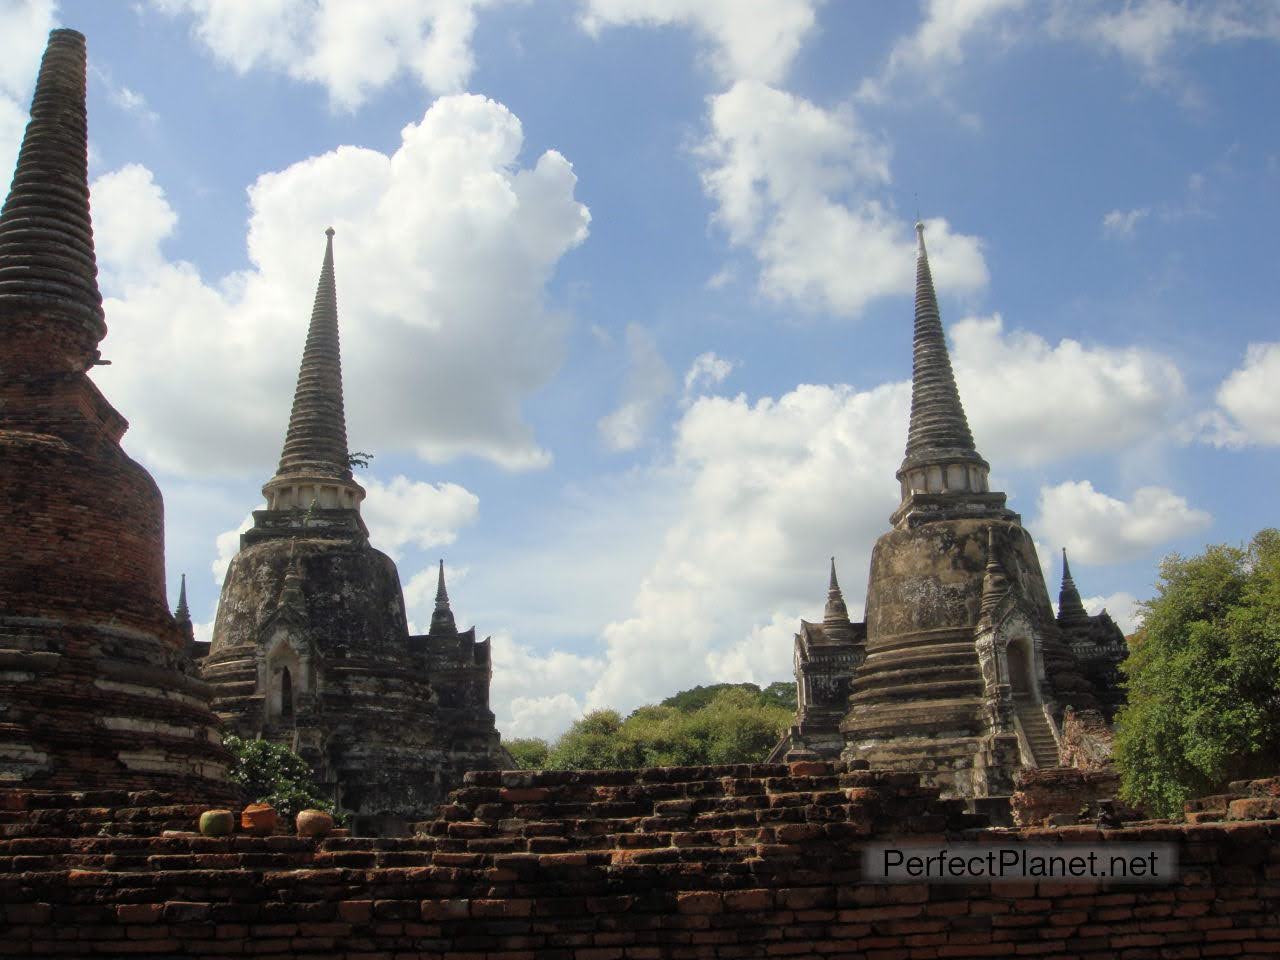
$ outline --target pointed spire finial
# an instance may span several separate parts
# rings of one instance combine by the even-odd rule
[[[837,578],[834,555],[831,558],[830,567],[829,592],[838,592],[840,589]]]
[[[955,382],[931,274],[924,237],[924,222],[916,222],[917,246],[917,271],[913,349],[912,403],[905,467],[912,461],[926,461],[943,455],[948,459],[982,460],[976,450]]]
[[[98,360],[97,346],[106,333],[90,219],[87,163],[86,62],[85,37],[74,30],[60,29],[51,31],[39,71],[27,124],[8,195],[0,212],[0,309],[7,337],[11,336],[10,322],[32,314],[42,318],[36,333],[42,340],[42,363],[52,359],[59,366],[84,371]]]
[[[445,584],[443,561],[442,558],[439,562],[437,595],[428,635],[452,635],[457,633],[456,625],[450,605]]]
[[[326,244],[284,445],[276,474],[263,488],[271,509],[304,509],[318,487],[339,488],[337,507],[357,509],[365,491],[353,478],[346,433],[333,250],[334,228],[325,229]],[[336,505],[327,498],[316,505],[318,510]]]
[[[189,623],[191,619],[188,605],[186,589],[185,572],[181,576],[179,596],[175,613],[175,618],[180,624],[184,623]]]

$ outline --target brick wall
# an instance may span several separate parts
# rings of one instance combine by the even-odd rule
[[[820,956],[884,960],[966,956],[1123,957],[1273,956],[1280,952],[1280,822],[1257,822],[981,832],[990,839],[1175,842],[1181,855],[1180,880],[1170,886],[1108,886],[1080,882],[883,886],[861,882],[859,844],[888,836],[972,838],[972,819],[904,776],[809,764],[574,773],[478,773],[415,839],[135,836],[193,816],[197,807],[149,806],[147,795],[11,796],[0,822],[0,953],[193,956],[420,957],[585,960]]]

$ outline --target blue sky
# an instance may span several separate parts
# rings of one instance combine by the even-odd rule
[[[327,225],[333,224],[351,447],[375,453],[365,510],[375,543],[397,560],[412,622],[426,627],[436,558],[444,556],[459,620],[495,637],[494,709],[505,733],[555,735],[586,707],[632,707],[699,682],[787,679],[797,618],[821,614],[827,557],[835,553],[851,611],[861,606],[870,550],[893,508],[909,398],[913,220],[923,215],[960,386],[979,448],[1035,539],[1055,599],[1064,544],[1083,594],[1131,626],[1134,601],[1149,597],[1160,557],[1244,539],[1269,522],[1280,434],[1278,295],[1271,240],[1280,193],[1280,129],[1265,121],[1265,94],[1277,88],[1280,14],[1270,2],[935,0],[918,4],[792,0],[404,0],[400,2],[0,1],[0,163],[11,166],[46,30],[64,24],[88,35],[92,204],[109,330],[96,380],[132,425],[124,446],[153,472],[165,495],[170,591],[186,571],[194,619],[209,633],[222,569],[279,453]]]

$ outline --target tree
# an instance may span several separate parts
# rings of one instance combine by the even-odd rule
[[[239,785],[244,801],[269,803],[284,818],[289,819],[305,808],[335,813],[333,802],[320,796],[319,789],[314,782],[312,769],[307,762],[283,745],[264,740],[228,736],[222,741],[234,757],[229,779]]]
[[[640,707],[624,720],[615,710],[597,710],[582,717],[552,746],[545,765],[551,769],[577,769],[746,763],[762,761],[793,719],[793,711],[772,701],[753,684],[725,684],[685,691],[658,704]]]
[[[517,769],[542,769],[546,767],[550,748],[547,742],[540,738],[516,738],[509,740],[505,740],[503,744],[515,762]]]
[[[1131,654],[1121,667],[1127,678],[1128,702],[1117,718],[1115,757],[1122,773],[1122,797],[1168,816],[1178,815],[1186,799],[1220,790],[1232,780],[1277,773],[1280,762],[1280,531],[1266,528],[1245,548],[1217,545],[1194,557],[1169,556],[1161,565],[1156,598],[1142,605],[1145,622],[1131,642]]]

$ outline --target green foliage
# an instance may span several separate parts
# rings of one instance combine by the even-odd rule
[[[700,685],[662,700],[660,706],[673,707],[684,712],[690,712],[705,708],[721,693],[728,690],[742,690],[755,695],[761,704],[779,706],[794,712],[797,707],[795,683],[790,681],[778,681],[761,690],[755,683],[723,683],[704,686]]]
[[[313,778],[313,773],[307,762],[283,745],[259,739],[245,739],[228,735],[223,741],[235,759],[229,777],[239,785],[244,802],[265,802],[275,808],[282,818],[290,819],[303,809],[315,809],[335,813],[333,802],[321,796]]]
[[[370,462],[375,456],[371,453],[360,451],[356,451],[349,454],[347,458],[349,467],[354,468],[366,469],[370,466]]]
[[[503,745],[514,760],[517,769],[542,769],[546,767],[550,748],[547,742],[540,738],[516,738],[509,740],[504,740]]]
[[[1156,598],[1142,605],[1146,616],[1122,668],[1127,676],[1128,704],[1118,715],[1115,756],[1122,773],[1122,798],[1146,805],[1165,816],[1180,814],[1185,799],[1219,790],[1232,780],[1277,773],[1280,762],[1280,532],[1269,528],[1258,533],[1246,549],[1218,544],[1196,557],[1169,556],[1161,566]]]
[[[546,764],[549,769],[579,769],[744,763],[762,761],[792,721],[794,709],[780,704],[778,695],[763,693],[753,684],[723,684],[685,691],[658,704],[638,708],[624,720],[615,710],[598,710],[583,716],[552,746]]]
[[[768,703],[774,703],[794,713],[798,709],[797,696],[797,689],[795,681],[778,681],[767,686],[761,691],[762,699]]]

